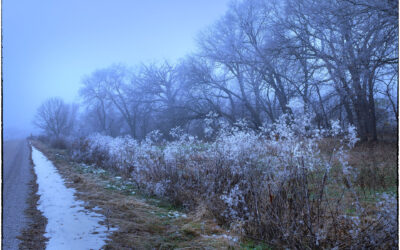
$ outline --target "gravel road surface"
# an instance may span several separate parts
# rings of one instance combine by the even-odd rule
[[[28,219],[25,215],[24,212],[28,206],[26,202],[30,189],[28,185],[33,177],[30,168],[32,167],[29,160],[29,156],[30,152],[27,140],[12,140],[3,142],[3,195],[2,199],[3,205],[2,228],[2,249],[18,249],[19,241],[16,236],[20,235],[20,231],[27,225]]]

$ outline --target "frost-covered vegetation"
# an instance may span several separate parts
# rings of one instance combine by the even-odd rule
[[[263,127],[257,131],[249,129],[244,121],[237,123],[232,127],[217,121],[211,114],[205,122],[208,126],[205,130],[216,137],[212,140],[202,140],[184,133],[179,129],[171,130],[172,141],[162,141],[159,132],[150,133],[141,143],[128,136],[115,138],[98,134],[77,140],[73,143],[71,153],[78,160],[122,173],[133,180],[139,188],[151,194],[167,198],[177,205],[193,210],[200,206],[206,206],[219,222],[229,227],[236,233],[261,239],[274,244],[283,244],[290,247],[337,247],[341,248],[386,246],[394,248],[397,244],[396,197],[385,193],[378,196],[376,204],[372,207],[364,205],[353,183],[359,173],[347,163],[348,152],[357,142],[356,133],[352,125],[345,129],[341,128],[337,122],[331,122],[331,129],[319,129],[314,127],[309,116],[294,116],[285,115],[272,125]]]
[[[172,203],[192,211],[205,207],[220,223],[242,236],[289,248],[395,248],[397,244],[397,195],[393,188],[397,185],[396,153],[393,146],[386,151],[374,146],[384,141],[397,141],[398,113],[397,95],[398,81],[398,1],[358,0],[238,0],[230,4],[225,15],[217,22],[199,35],[196,51],[173,64],[167,62],[141,65],[134,68],[119,64],[98,70],[83,78],[80,94],[82,99],[80,112],[58,100],[48,101],[39,109],[36,124],[48,137],[53,147],[67,148],[76,160],[118,173],[133,180],[135,186],[145,192],[169,199]],[[353,148],[359,138],[363,146]]]

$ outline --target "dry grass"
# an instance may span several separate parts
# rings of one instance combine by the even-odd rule
[[[368,142],[358,143],[354,148],[349,151],[348,164],[352,166],[356,177],[352,181],[355,186],[362,196],[367,196],[373,194],[384,192],[397,192],[398,149],[398,144],[393,142],[385,141],[379,141],[377,142]],[[338,140],[333,138],[327,138],[321,141],[320,146],[321,152],[329,154],[338,143]],[[336,178],[340,177],[341,173],[341,169],[335,167],[332,171],[331,175]]]
[[[368,208],[375,207],[378,195],[384,192],[388,193],[397,194],[397,189],[398,181],[397,177],[398,165],[398,147],[397,143],[385,141],[369,142],[358,143],[353,149],[349,150],[348,164],[353,168],[354,176],[350,180],[352,185],[358,196],[363,207]],[[328,185],[329,196],[332,198],[339,196],[343,196],[345,207],[344,209],[348,211],[350,215],[353,209],[354,198],[352,193],[343,192],[345,186],[339,184],[343,178],[342,169],[335,164],[331,172],[332,179]],[[324,139],[321,144],[321,151],[327,153],[331,151],[334,145],[338,143],[336,139]]]
[[[186,217],[170,217],[171,211],[163,206],[155,206],[160,202],[153,199],[148,199],[140,195],[132,195],[123,190],[113,189],[106,186],[115,183],[115,177],[111,173],[103,174],[99,174],[81,171],[78,164],[69,159],[64,151],[51,149],[41,142],[34,141],[33,145],[43,152],[54,164],[66,181],[66,186],[75,188],[78,192],[76,194],[77,198],[86,202],[85,208],[92,209],[95,207],[101,208],[98,212],[106,216],[110,227],[116,227],[119,229],[110,235],[109,240],[104,248],[107,249],[177,249],[181,248],[192,249],[222,249],[237,248],[237,243],[222,237],[215,237],[212,235],[228,234],[211,219],[204,215],[200,215],[195,213],[191,214]]]
[[[397,189],[397,187],[398,147],[396,143],[380,142],[373,143],[368,143],[360,144],[351,151],[349,161],[350,165],[357,169],[359,174],[355,181],[356,185],[358,185],[364,193],[368,192],[373,192],[392,191]]]

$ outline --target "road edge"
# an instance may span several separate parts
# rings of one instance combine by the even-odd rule
[[[47,223],[47,218],[43,216],[42,212],[37,208],[40,197],[37,193],[38,191],[37,177],[34,168],[34,163],[32,157],[32,147],[31,143],[28,139],[27,141],[30,152],[29,158],[31,167],[31,172],[33,177],[29,184],[30,192],[26,201],[28,205],[27,209],[24,211],[29,221],[28,225],[22,230],[20,235],[16,237],[21,241],[19,245],[19,249],[45,249],[47,240],[49,239],[44,236]]]

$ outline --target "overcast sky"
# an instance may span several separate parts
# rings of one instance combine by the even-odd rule
[[[165,59],[174,61],[195,50],[195,39],[198,32],[206,28],[220,18],[226,12],[229,0],[59,0],[55,1],[45,0],[36,1],[28,0],[3,0],[3,104],[4,126],[23,129],[31,127],[35,111],[42,101],[50,97],[61,97],[67,102],[79,102],[78,92],[82,77],[97,69],[109,66],[114,63],[124,63],[131,67],[142,62],[160,61]]]

